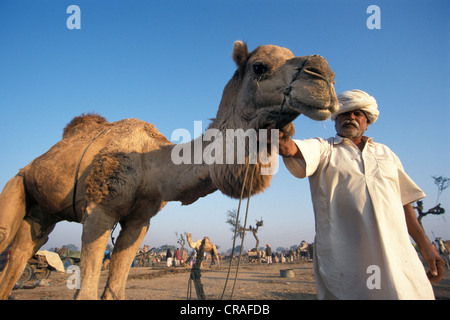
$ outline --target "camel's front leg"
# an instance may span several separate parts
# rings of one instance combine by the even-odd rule
[[[14,239],[14,242],[12,246],[10,258],[5,269],[1,272],[0,291],[0,299],[7,299],[9,294],[17,280],[19,279],[26,265],[28,260],[48,239],[48,234],[53,230],[54,224],[39,224],[28,219],[24,219],[21,224]],[[38,234],[36,230],[40,229]]]
[[[19,228],[26,213],[26,194],[22,176],[14,176],[6,185],[0,195],[0,254],[4,251],[13,240]]]
[[[83,300],[89,299],[90,300],[98,299],[98,285],[101,269],[102,262],[109,237],[111,229],[115,223],[115,217],[108,212],[104,207],[94,204],[90,204],[86,210],[86,216],[83,222],[82,242],[81,263],[81,288],[76,292],[75,297],[76,299]]]
[[[115,245],[111,258],[109,273],[109,277],[103,294],[101,299],[125,299],[125,291],[126,283],[132,262],[143,239],[148,230],[149,224],[149,219],[144,220],[132,220],[121,222],[121,231]]]

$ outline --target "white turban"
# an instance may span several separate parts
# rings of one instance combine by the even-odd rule
[[[356,90],[347,91],[342,93],[338,95],[339,107],[338,111],[331,115],[332,120],[336,119],[337,115],[351,111],[358,110],[363,111],[371,124],[372,124],[377,120],[379,113],[377,104],[376,99],[363,91],[355,89]]]

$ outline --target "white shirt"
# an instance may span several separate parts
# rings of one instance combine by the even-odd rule
[[[424,193],[406,174],[399,159],[387,146],[374,142],[369,137],[362,152],[351,140],[337,136],[327,140],[319,139],[295,140],[306,161],[285,157],[284,162],[289,171],[298,178],[309,177],[312,198],[316,221],[315,256],[314,262],[318,295],[319,299],[434,299],[432,288],[416,252],[411,243],[407,229],[403,206],[424,197]]]

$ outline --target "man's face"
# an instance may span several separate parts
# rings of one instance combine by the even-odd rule
[[[335,127],[336,131],[340,136],[352,139],[358,138],[362,136],[367,129],[369,124],[367,118],[364,113],[360,110],[350,111],[345,113],[339,114],[336,118],[335,123]]]

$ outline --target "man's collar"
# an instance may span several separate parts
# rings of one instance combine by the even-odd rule
[[[336,134],[335,138],[334,139],[334,144],[339,144],[345,141],[345,140],[352,141],[347,138],[339,136],[341,135]],[[363,140],[367,143],[365,144],[373,144],[373,139],[371,137],[363,136]]]
[[[344,138],[337,134],[336,133],[334,140],[334,144],[339,144],[343,142]]]

